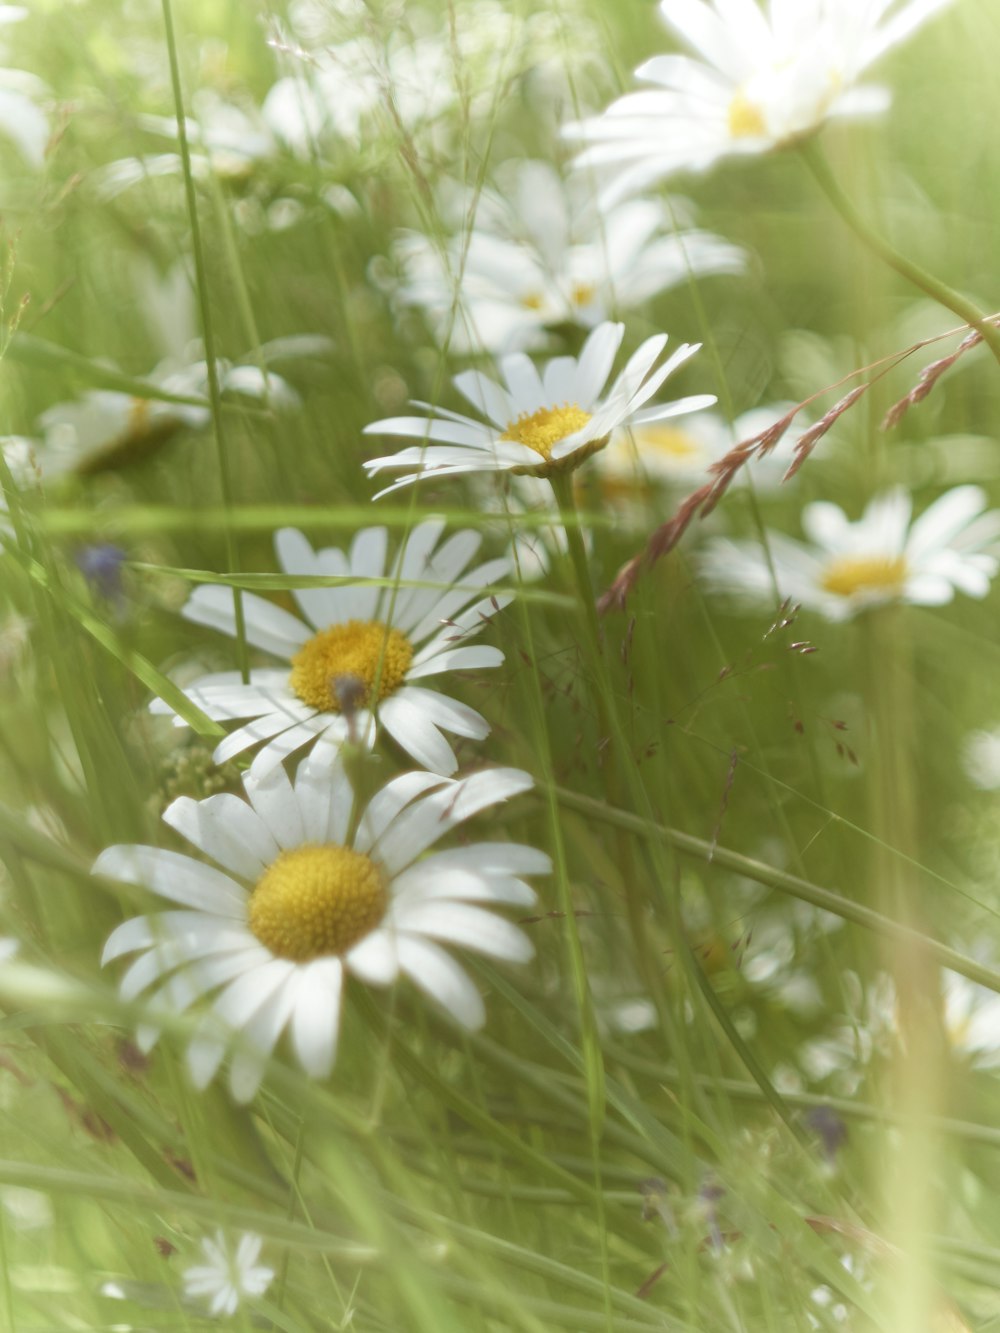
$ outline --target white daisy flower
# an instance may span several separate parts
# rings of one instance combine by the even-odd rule
[[[792,402],[753,409],[736,418],[731,426],[717,413],[697,413],[681,424],[655,422],[617,431],[595,461],[603,484],[612,495],[618,489],[629,491],[650,483],[693,489],[708,480],[710,467],[741,441],[752,438],[772,426],[793,408]],[[792,457],[794,434],[786,434],[775,449],[765,457],[751,459],[737,475],[735,485],[745,484],[750,478],[756,491],[769,493],[778,489]]]
[[[944,1022],[946,1034],[953,1047],[968,1057],[975,1066],[993,1067],[1000,1063],[1000,995],[946,968],[942,973],[942,985],[944,1005]]]
[[[454,211],[462,222],[475,210],[473,229],[457,234],[445,253],[423,234],[404,233],[394,250],[406,277],[399,294],[403,301],[423,308],[440,337],[451,332],[453,350],[503,352],[545,347],[550,326],[570,323],[593,327],[617,311],[628,311],[661,292],[703,275],[740,273],[746,268],[745,252],[711,233],[677,226],[674,207],[648,200],[632,200],[602,212],[595,207],[588,183],[579,173],[566,182],[550,163],[521,160],[498,171],[498,194],[477,197],[464,190]]]
[[[88,475],[150,454],[181,429],[204,430],[210,422],[208,365],[197,332],[194,295],[188,264],[182,260],[161,276],[151,264],[134,265],[135,300],[164,359],[143,380],[154,396],[140,397],[114,389],[91,389],[78,398],[52,406],[38,417],[44,440],[36,455],[41,474],[50,478],[69,471]],[[217,374],[222,394],[258,400],[277,410],[292,410],[300,404],[298,394],[271,366],[305,357],[322,356],[330,351],[330,340],[318,335],[299,335],[266,342],[243,364],[217,359]],[[189,403],[164,400],[157,393],[202,401]]]
[[[770,0],[765,10],[752,0],[663,0],[659,9],[666,23],[697,55],[658,55],[637,69],[637,77],[656,89],[628,94],[614,102],[602,116],[567,126],[566,134],[589,145],[577,159],[580,166],[622,168],[607,194],[613,199],[648,188],[653,183],[681,171],[704,171],[726,156],[759,154],[790,144],[818,129],[827,119],[865,116],[884,111],[891,101],[887,89],[857,84],[863,72],[951,0]]]
[[[1000,534],[1000,511],[986,511],[987,497],[978,486],[958,486],[939,497],[920,517],[911,523],[912,501],[907,491],[897,487],[871,500],[861,519],[853,523],[837,505],[827,502],[810,503],[803,511],[802,524],[811,546],[777,533],[768,533],[769,560],[759,543],[718,538],[710,543],[701,559],[701,571],[709,586],[750,602],[774,605],[776,580],[779,594],[834,621],[844,620],[869,607],[895,602],[934,606],[950,602],[956,591],[982,599],[999,567],[994,550]]]
[[[188,1069],[200,1089],[212,1081],[230,1045],[236,1047],[230,1071],[231,1094],[241,1102],[253,1097],[278,1038],[288,1028],[296,1056],[308,1076],[325,1079],[335,1063],[343,986],[347,972],[372,985],[389,986],[403,973],[469,1030],[484,1022],[484,1006],[476,987],[437,942],[461,945],[502,961],[525,962],[534,952],[522,931],[488,909],[496,904],[532,907],[536,895],[520,876],[550,871],[549,857],[526,846],[500,842],[472,844],[424,855],[443,836],[474,815],[532,787],[529,775],[516,769],[489,769],[458,780],[415,771],[393,779],[372,798],[358,820],[352,819],[356,797],[337,754],[315,751],[299,765],[293,785],[280,765],[260,780],[250,771],[243,778],[250,805],[232,794],[177,799],[164,813],[164,820],[223,868],[217,869],[183,854],[151,847],[115,846],[100,855],[93,870],[110,878],[147,886],[182,909],[128,920],[111,933],[102,962],[141,951],[121,980],[121,998],[131,1002],[161,983],[149,1001],[149,1023],[186,1010],[202,996],[217,992],[188,1049]],[[147,1023],[137,1038],[149,1050],[159,1034]]]
[[[421,684],[425,678],[456,670],[499,667],[505,657],[498,648],[467,643],[510,598],[480,594],[509,573],[507,560],[496,559],[468,568],[483,539],[475,530],[458,531],[439,544],[445,521],[433,517],[412,529],[393,560],[388,560],[388,530],[378,526],[357,532],[349,553],[333,547],[315,551],[301,532],[288,528],[275,533],[277,559],[284,573],[357,580],[360,585],[292,589],[303,620],[252,592],[241,595],[247,639],[252,646],[286,661],[284,668],[255,668],[245,683],[237,671],[206,676],[183,688],[189,699],[215,720],[252,719],[221,741],[213,756],[218,765],[264,741],[252,767],[258,777],[320,736],[337,745],[353,740],[374,744],[377,721],[407,754],[433,772],[451,774],[459,764],[442,731],[479,740],[489,734],[489,726],[477,711]],[[182,613],[187,619],[236,636],[232,589],[203,584],[194,590]],[[173,712],[165,702],[156,699],[151,706],[156,713]],[[363,586],[363,580],[395,580],[384,586]]]
[[[667,334],[655,335],[640,345],[602,399],[602,394],[624,334],[624,325],[604,322],[590,333],[579,358],[566,356],[550,359],[541,375],[525,353],[512,353],[498,360],[503,386],[474,369],[454,377],[455,388],[489,421],[485,422],[423,403],[414,404],[439,415],[390,418],[370,424],[365,432],[418,438],[422,443],[363,464],[369,473],[412,466],[416,469],[379,494],[386,494],[421,478],[480,472],[511,472],[541,477],[572,470],[605,445],[614,429],[663,420],[711,406],[717,400],[711,395],[699,395],[643,408],[667,378],[699,350],[700,345],[682,344],[662,365],[653,369],[667,342]]]
[[[264,1294],[275,1276],[274,1270],[257,1262],[263,1243],[261,1237],[252,1233],[243,1233],[234,1252],[223,1232],[218,1229],[214,1238],[204,1237],[200,1244],[207,1263],[189,1267],[183,1274],[185,1295],[189,1298],[207,1301],[211,1315],[234,1315],[245,1298],[255,1298]]]
[[[1000,728],[995,727],[991,729],[973,731],[966,737],[962,749],[962,761],[965,774],[973,785],[985,791],[994,791],[1000,789]]]

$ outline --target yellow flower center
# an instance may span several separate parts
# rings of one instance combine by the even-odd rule
[[[537,310],[541,309],[544,303],[542,295],[536,292],[530,292],[521,297],[520,302],[522,307],[529,310]]]
[[[575,405],[565,404],[561,407],[541,408],[532,414],[524,413],[509,424],[501,439],[521,443],[532,449],[542,457],[547,465],[552,465],[551,451],[554,445],[583,428],[591,420],[591,415]],[[534,468],[514,468],[514,472],[529,472],[536,475]],[[549,468],[544,467],[536,474],[541,475]]]
[[[737,91],[729,106],[727,119],[729,135],[736,139],[766,137],[767,129],[762,110],[741,91]]]
[[[413,646],[404,634],[378,621],[352,620],[320,631],[293,656],[290,687],[301,700],[319,711],[336,712],[371,706],[374,697],[380,701],[394,692],[403,682],[413,656]]]
[[[821,586],[827,591],[839,596],[850,597],[858,593],[883,593],[889,596],[897,596],[902,593],[908,572],[905,558],[901,556],[862,555],[837,557],[828,564],[821,578]]]
[[[595,287],[591,284],[581,282],[574,284],[570,293],[570,299],[572,304],[576,306],[583,306],[588,305],[593,301],[595,293]]]
[[[248,920],[253,934],[276,956],[303,963],[320,956],[343,954],[375,927],[385,915],[386,893],[379,871],[367,856],[337,844],[306,845],[281,853],[260,878],[249,899]]]

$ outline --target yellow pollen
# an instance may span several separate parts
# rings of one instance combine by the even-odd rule
[[[413,656],[413,646],[404,634],[377,621],[352,620],[320,631],[293,656],[290,687],[301,700],[319,711],[338,712],[357,707],[371,707],[377,680],[377,700],[381,701],[395,691],[403,682]]]
[[[826,568],[821,579],[821,585],[825,590],[838,596],[849,597],[858,593],[883,593],[888,596],[897,596],[902,593],[908,570],[903,556],[856,556],[846,555],[834,558]]]
[[[638,433],[637,440],[640,452],[648,450],[675,460],[687,460],[698,456],[701,451],[699,444],[690,434],[675,427],[650,425],[645,427]]]
[[[727,120],[730,137],[737,139],[762,137],[766,136],[767,129],[763,114],[759,106],[746,97],[742,91],[738,91],[730,103]]]
[[[530,292],[521,297],[520,303],[523,308],[530,310],[537,310],[541,309],[544,303],[542,295],[535,292]]]
[[[281,854],[263,873],[249,899],[248,918],[251,931],[274,955],[303,963],[320,956],[343,954],[377,925],[386,912],[386,893],[378,869],[367,856],[337,844],[307,844]]]
[[[582,307],[588,305],[593,301],[595,293],[594,285],[582,282],[574,284],[570,294],[570,300],[573,305]]]
[[[541,408],[531,414],[524,413],[508,426],[501,439],[521,443],[536,451],[547,461],[551,463],[551,451],[554,445],[583,428],[591,419],[591,415],[575,405],[565,404],[561,407]]]

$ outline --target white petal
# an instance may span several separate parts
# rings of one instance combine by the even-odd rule
[[[269,831],[251,806],[232,794],[222,793],[200,801],[181,796],[164,812],[163,819],[189,841],[227,870],[247,880],[255,881],[278,853],[278,847]]]
[[[310,637],[310,629],[290,613],[254,594],[243,591],[241,598],[247,640],[255,646],[280,657],[290,658]],[[233,589],[219,585],[201,585],[194,590],[182,613],[188,619],[236,637],[236,621],[233,594]]]
[[[431,901],[402,905],[395,915],[400,932],[411,934],[423,934],[477,951],[498,959],[514,962],[526,962],[534,956],[534,947],[526,934],[508,921],[492,912],[454,902]]]
[[[368,984],[380,986],[391,985],[398,974],[398,961],[395,934],[382,926],[372,931],[355,945],[347,954],[344,961],[349,970]]]
[[[380,708],[379,717],[385,729],[406,753],[431,772],[447,775],[452,773],[458,768],[458,761],[451,747],[438,730],[424,709],[400,691],[384,701]]]
[[[140,846],[114,846],[102,852],[93,866],[93,873],[149,888],[164,897],[183,905],[239,920],[245,919],[246,892],[228,876],[187,856],[162,849]]]
[[[305,1072],[314,1078],[321,1079],[328,1077],[335,1063],[344,969],[339,958],[320,958],[306,965],[301,972],[292,1023],[292,1038],[295,1051]]]
[[[411,980],[466,1028],[474,1030],[482,1026],[485,1020],[485,1009],[479,992],[464,970],[443,950],[429,940],[400,935],[398,942],[400,967]]]
[[[331,843],[344,844],[354,801],[354,792],[337,749],[331,749],[321,739],[299,766],[295,778],[294,791],[301,817],[304,841],[312,843]]]

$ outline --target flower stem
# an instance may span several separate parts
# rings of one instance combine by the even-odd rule
[[[607,801],[611,807],[625,807],[625,800],[617,741],[614,707],[604,668],[604,645],[588,558],[573,489],[573,473],[553,474],[550,479],[563,523],[569,558],[588,631],[589,664],[588,681],[599,728],[602,756],[600,767]],[[616,830],[618,862],[638,972],[656,1005],[660,1009],[659,973],[650,948],[650,934],[640,887],[642,881],[631,839],[622,827]]]
[[[844,191],[818,143],[814,140],[803,145],[800,151],[803,159],[836,211],[863,243],[897,273],[931,298],[951,311],[980,334],[1000,365],[1000,331],[986,314],[960,293],[901,254],[867,222]]]
[[[890,1328],[927,1330],[926,1311],[933,1307],[934,1265],[927,1244],[938,1212],[936,1180],[943,1149],[936,1126],[946,1112],[947,1058],[940,994],[940,980],[935,961],[919,942],[922,920],[921,885],[909,858],[916,855],[919,823],[914,764],[917,732],[913,696],[913,667],[903,606],[870,609],[860,627],[866,643],[865,688],[869,703],[869,760],[866,766],[874,844],[871,887],[886,913],[911,928],[908,942],[895,941],[885,958],[894,980],[899,1034],[887,1098],[890,1109],[903,1106],[909,1118],[899,1131],[899,1142],[884,1164],[884,1233],[898,1249],[899,1263],[883,1274],[883,1298]]]

